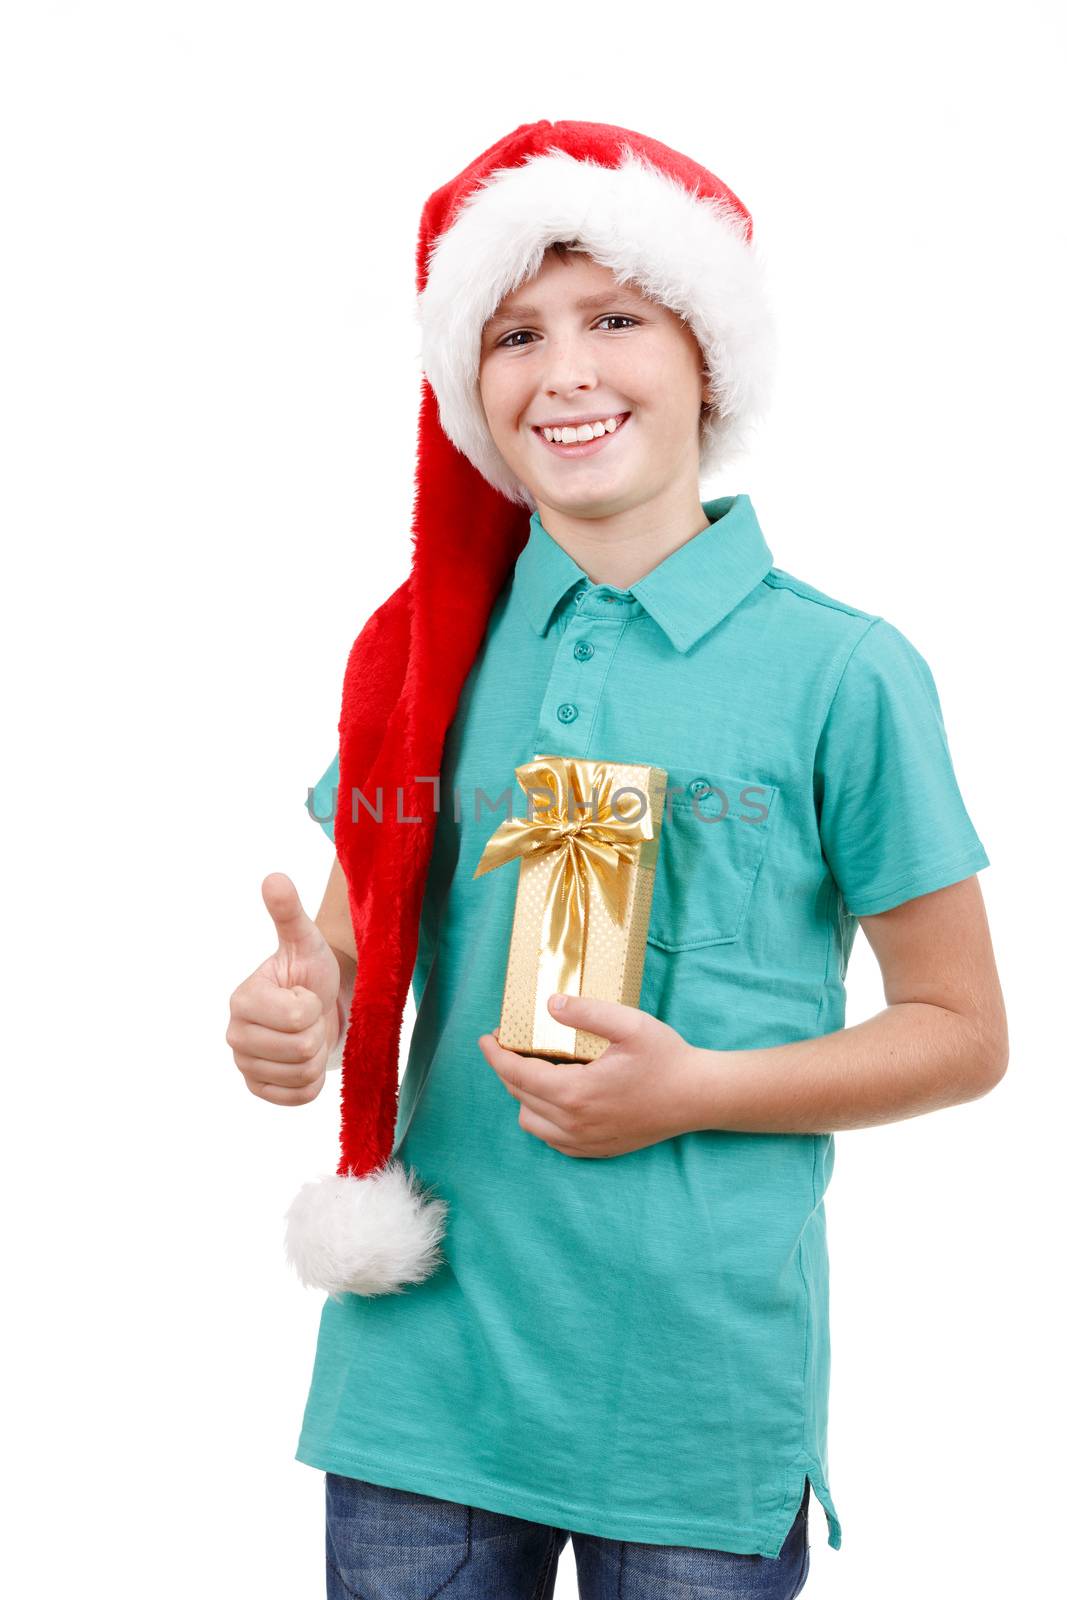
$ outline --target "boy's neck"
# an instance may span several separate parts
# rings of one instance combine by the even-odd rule
[[[650,572],[682,545],[709,526],[696,483],[689,482],[603,518],[576,516],[539,502],[537,508],[543,527],[587,575],[591,583],[610,585],[625,590]]]

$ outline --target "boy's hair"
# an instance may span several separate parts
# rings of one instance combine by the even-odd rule
[[[546,256],[550,249],[559,261],[569,265],[569,257],[573,254],[588,254],[579,240],[562,241],[557,239],[546,247]],[[714,402],[702,399],[699,415],[701,426],[714,409]],[[702,365],[702,375],[705,381],[709,379],[709,375]],[[688,321],[683,315],[681,321]]]

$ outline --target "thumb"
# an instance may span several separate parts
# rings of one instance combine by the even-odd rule
[[[579,1028],[614,1042],[624,1042],[632,1038],[643,1026],[647,1014],[634,1007],[627,1006],[615,1001],[577,995],[561,995],[557,993],[550,996],[548,1004],[551,1014],[567,1026]]]
[[[266,907],[274,922],[280,946],[298,946],[310,940],[321,938],[321,933],[316,924],[308,917],[301,904],[296,888],[288,876],[280,872],[267,875],[261,886],[261,893]]]

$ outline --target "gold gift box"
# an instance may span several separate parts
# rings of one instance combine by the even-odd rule
[[[507,1049],[560,1061],[594,1061],[610,1043],[599,1035],[565,1025],[548,1011],[551,993],[580,994],[635,1006],[639,1003],[667,777],[667,770],[646,764],[539,755],[514,771],[527,797],[526,813],[503,822],[485,846],[474,877],[519,857],[520,865],[498,1040]]]

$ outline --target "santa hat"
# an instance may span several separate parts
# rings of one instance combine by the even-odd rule
[[[541,121],[514,129],[427,200],[422,213],[416,259],[422,363],[411,573],[365,623],[347,658],[339,725],[339,787],[334,846],[344,872],[358,957],[355,993],[342,1044],[340,1160],[335,1173],[303,1187],[287,1213],[286,1254],[303,1282],[331,1294],[379,1295],[425,1280],[442,1262],[447,1209],[392,1152],[396,1138],[399,1036],[417,949],[420,911],[436,823],[426,778],[439,773],[444,740],[493,606],[529,534],[533,498],[505,464],[490,435],[478,391],[482,326],[505,297],[537,272],[549,245],[569,242],[685,319],[700,344],[711,401],[701,420],[701,477],[741,452],[748,427],[766,408],[773,360],[773,331],[747,209],[713,173],[654,139],[603,123]],[[358,821],[351,816],[354,791],[360,794]]]

